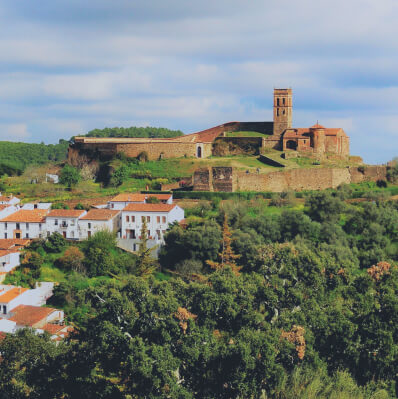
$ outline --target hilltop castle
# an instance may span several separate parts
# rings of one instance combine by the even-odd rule
[[[292,89],[274,89],[273,122],[229,122],[200,132],[172,138],[111,138],[75,137],[74,144],[70,146],[68,157],[70,162],[81,153],[88,153],[107,157],[122,152],[131,157],[137,157],[144,152],[148,154],[148,158],[154,160],[166,158],[191,157],[206,158],[215,155],[215,146],[225,143],[228,147],[232,142],[235,147],[240,147],[244,153],[258,154],[268,149],[274,149],[288,153],[293,153],[320,158],[327,156],[340,157],[345,158],[349,156],[349,138],[342,128],[326,128],[318,124],[307,128],[292,128],[292,113],[293,109],[292,96]],[[227,137],[229,132],[238,132],[240,131],[251,131],[261,133],[256,137],[239,137],[239,134],[233,137]]]

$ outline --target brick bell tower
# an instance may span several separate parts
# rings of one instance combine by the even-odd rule
[[[274,121],[273,128],[273,135],[279,136],[287,129],[292,127],[292,89],[274,89],[274,97],[273,120]]]

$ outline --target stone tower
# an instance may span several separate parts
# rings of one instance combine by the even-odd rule
[[[292,127],[292,89],[274,89],[274,103],[273,122],[274,120],[273,129],[273,135],[277,135],[279,136],[287,129]]]

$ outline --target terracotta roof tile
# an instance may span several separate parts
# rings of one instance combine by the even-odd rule
[[[7,202],[13,199],[14,198],[16,198],[12,196],[8,196],[0,195],[0,201],[3,202],[7,201]]]
[[[102,209],[91,209],[87,214],[83,216],[80,220],[109,220],[116,216],[120,211],[116,210]]]
[[[144,202],[146,197],[145,194],[137,193],[121,193],[110,200],[110,202],[130,202],[128,201],[135,202]]]
[[[168,200],[173,195],[169,194],[152,194],[132,193],[121,193],[115,197],[110,200],[110,202],[144,202],[146,198],[154,197],[160,200]]]
[[[0,211],[5,209],[13,205],[7,204],[0,204]]]
[[[11,311],[12,315],[13,316],[8,319],[15,322],[19,325],[28,326],[32,326],[50,315],[50,314],[59,310],[54,308],[42,307],[27,305],[19,305]]]
[[[25,288],[19,287],[14,287],[3,293],[2,295],[0,291],[0,303],[8,303],[29,289]]]
[[[81,216],[85,211],[86,210],[77,210],[59,209],[53,209],[55,210],[51,210],[47,215],[47,217],[51,217],[68,218],[77,218]]]
[[[0,239],[0,250],[7,250],[13,248],[17,248],[19,249],[28,245],[32,242],[31,241],[30,239]]]
[[[35,210],[20,210],[0,220],[2,222],[20,222],[37,223],[41,223],[45,221],[45,217],[48,212],[47,210],[37,209],[33,209]]]
[[[123,211],[144,212],[169,212],[177,205],[173,204],[166,204],[138,203],[129,203],[123,210]]]

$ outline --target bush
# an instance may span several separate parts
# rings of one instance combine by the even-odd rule
[[[67,271],[83,272],[83,265],[84,255],[76,246],[72,246],[67,248],[63,256],[58,259],[57,263],[59,267]]]
[[[387,186],[387,182],[385,180],[379,179],[376,183],[379,188],[386,188]]]
[[[147,162],[149,159],[148,153],[146,151],[142,151],[137,157],[138,161],[143,162]]]
[[[45,248],[48,252],[57,253],[62,251],[66,244],[66,240],[64,238],[60,233],[56,232],[55,232],[51,235],[50,235],[44,245]]]

